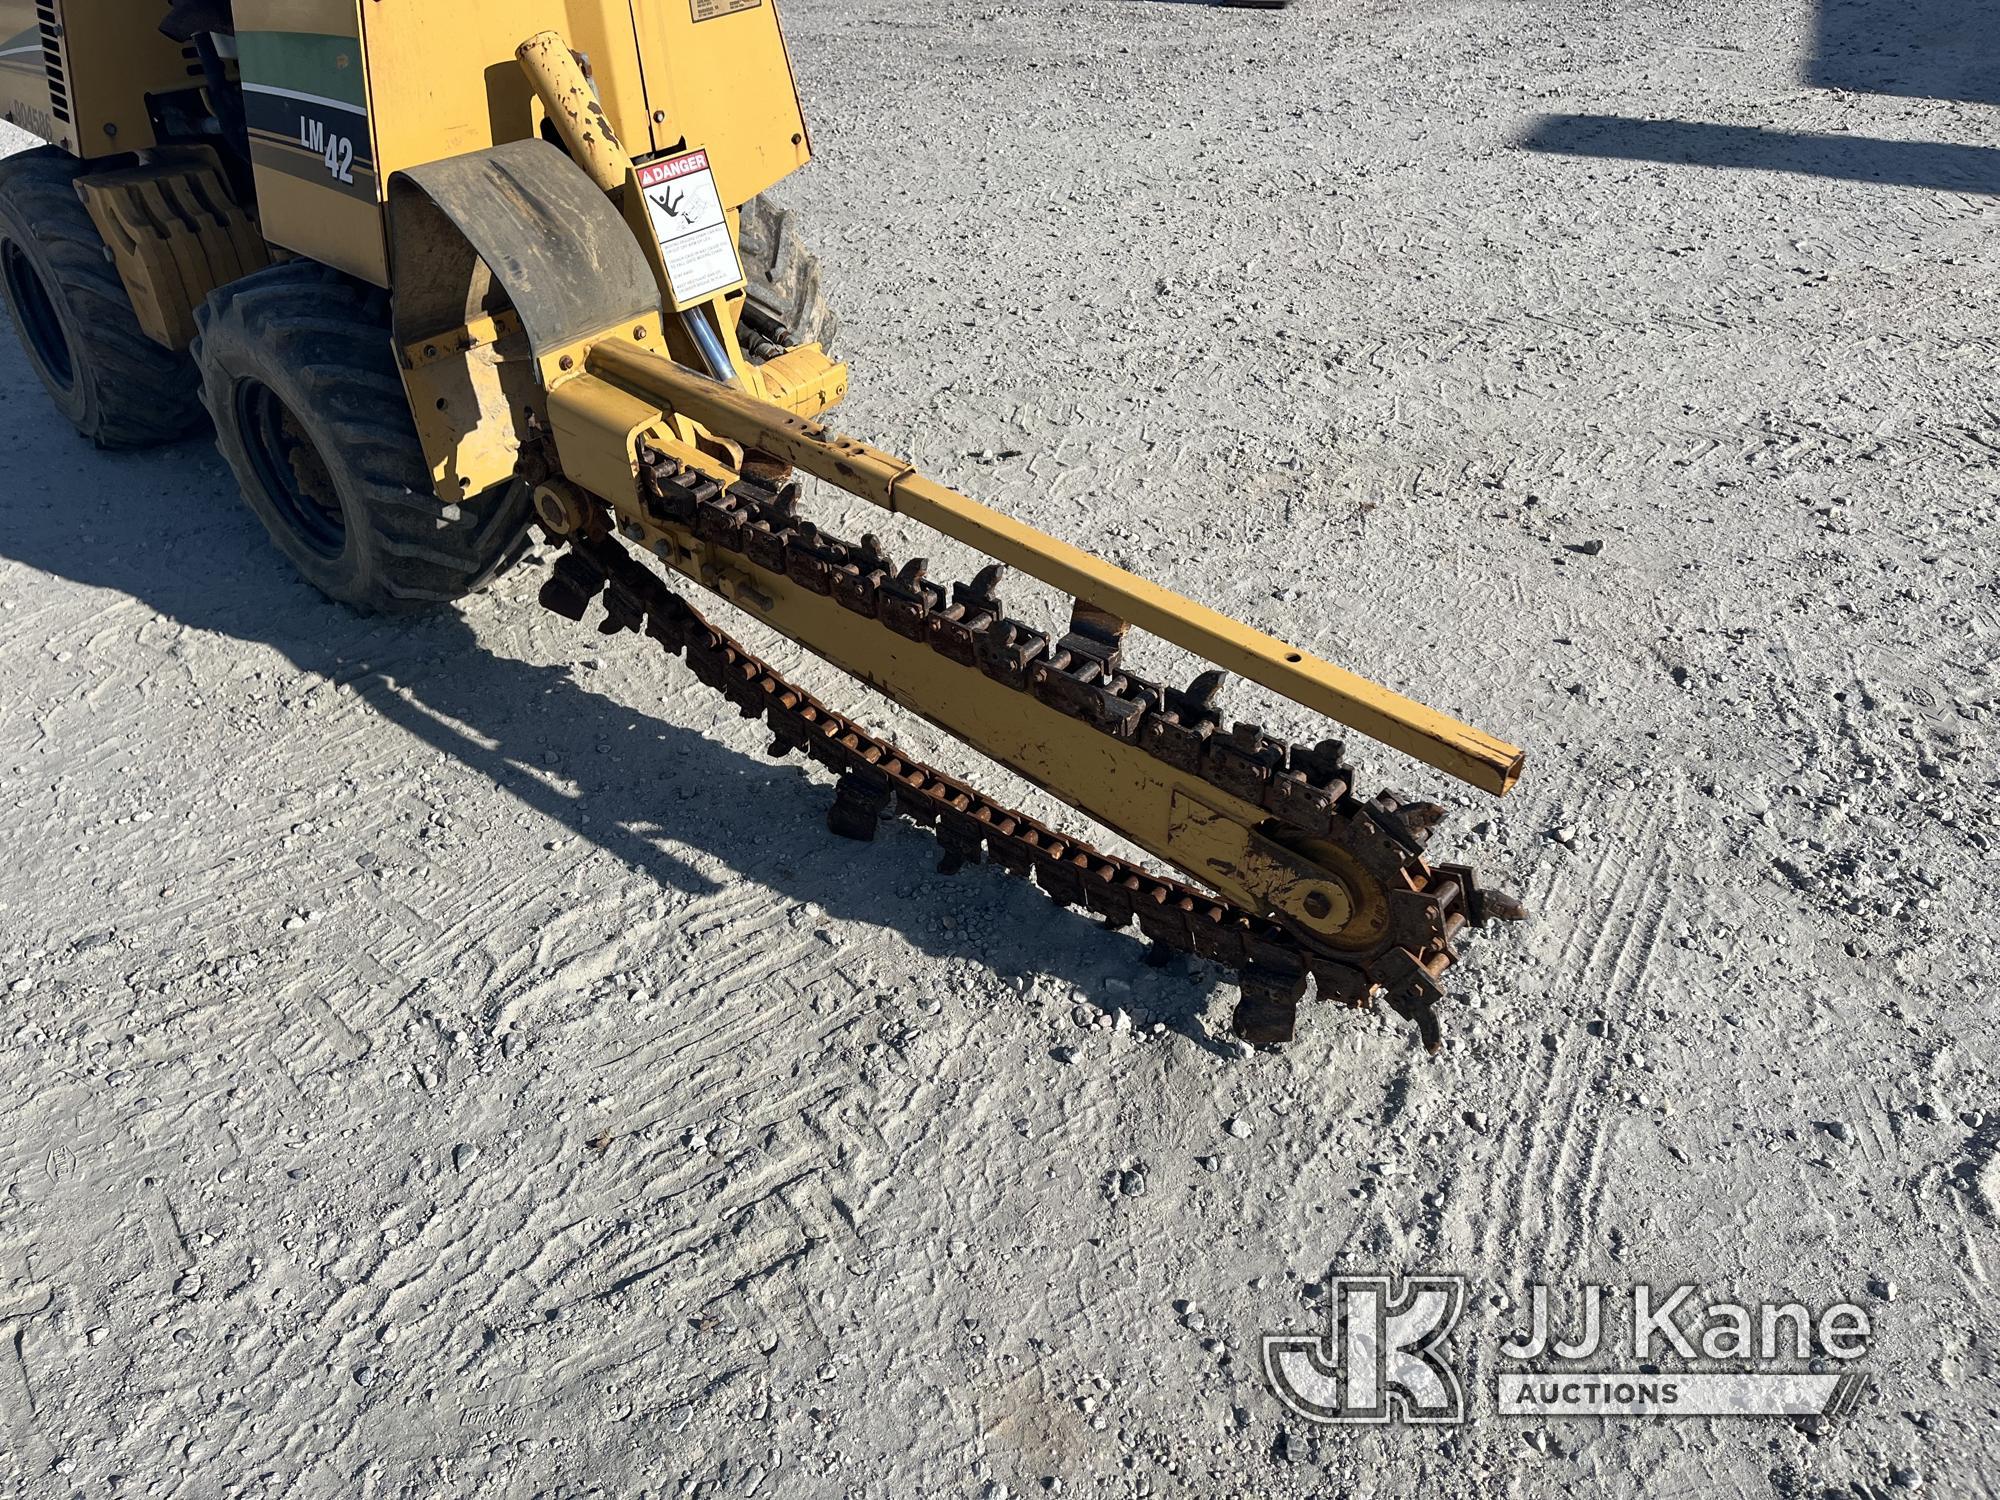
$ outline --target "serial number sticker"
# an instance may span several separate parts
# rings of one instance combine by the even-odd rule
[[[705,149],[638,167],[638,178],[652,228],[658,242],[675,306],[682,310],[745,280]]]
[[[693,20],[697,23],[761,7],[763,0],[691,0]]]

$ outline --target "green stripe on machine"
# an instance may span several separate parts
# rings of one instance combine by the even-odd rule
[[[263,86],[311,96],[364,111],[366,99],[360,42],[356,37],[277,31],[243,31],[238,37],[241,75],[247,88]]]

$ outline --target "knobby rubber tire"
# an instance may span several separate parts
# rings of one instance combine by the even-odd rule
[[[44,147],[0,159],[0,266],[4,266],[5,297],[18,336],[31,364],[60,413],[85,437],[104,449],[139,448],[174,441],[198,426],[202,419],[193,363],[186,353],[161,346],[142,332],[136,312],[102,238],[74,189],[85,165],[57,148]]]
[[[822,289],[819,260],[802,238],[798,215],[760,196],[743,206],[740,217],[739,239],[750,301],[774,316],[790,333],[792,344],[819,343],[832,354],[840,323]]]
[[[525,548],[533,502],[525,484],[507,483],[452,505],[438,499],[394,356],[387,294],[320,265],[297,260],[268,268],[215,292],[199,313],[195,350],[203,401],[216,427],[217,446],[274,542],[324,595],[365,611],[402,614],[449,602],[480,589],[517,560]]]

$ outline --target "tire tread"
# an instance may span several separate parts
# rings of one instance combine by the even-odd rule
[[[831,354],[838,334],[839,322],[823,290],[819,259],[807,245],[801,233],[798,215],[759,195],[742,208],[739,226],[740,248],[745,267],[749,297],[778,318],[798,343],[819,343]]]
[[[324,266],[296,260],[267,269],[214,293],[199,314],[195,355],[203,370],[202,395],[218,430],[218,444],[248,492],[256,482],[235,425],[232,371],[248,367],[276,391],[324,449],[337,450],[354,482],[344,508],[351,530],[359,511],[366,529],[365,564],[353,586],[336,589],[313,577],[322,590],[358,608],[393,613],[455,600],[486,585],[525,551],[531,504],[523,486],[506,484],[450,508],[438,499],[394,360],[382,294]]]
[[[85,165],[57,148],[43,147],[0,159],[0,220],[18,224],[20,243],[39,254],[51,296],[75,316],[64,320],[78,379],[89,381],[95,396],[83,420],[72,419],[78,430],[102,448],[140,448],[178,440],[200,424],[202,415],[189,355],[157,344],[141,330],[131,300],[86,209],[75,193],[75,184]]]

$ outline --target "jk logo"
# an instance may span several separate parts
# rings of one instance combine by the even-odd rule
[[[1453,1424],[1464,1419],[1464,1392],[1458,1376],[1438,1351],[1465,1308],[1466,1280],[1457,1276],[1416,1276],[1397,1281],[1384,1276],[1333,1276],[1328,1281],[1325,1330],[1318,1334],[1266,1333],[1261,1340],[1264,1377],[1279,1401],[1302,1419],[1320,1424],[1405,1422],[1423,1424]]]

